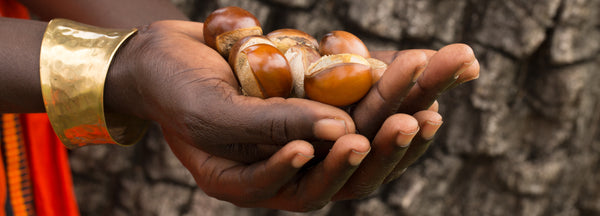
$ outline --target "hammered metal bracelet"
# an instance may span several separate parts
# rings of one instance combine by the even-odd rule
[[[103,97],[105,80],[112,60],[117,50],[129,37],[135,33],[137,29],[108,29],[91,26],[64,19],[54,19],[49,22],[43,37],[40,58],[40,73],[42,93],[46,110],[52,126],[60,140],[68,148],[75,148],[87,145],[100,144],[132,145],[138,141],[146,131],[148,121],[125,115],[114,116],[104,113]]]

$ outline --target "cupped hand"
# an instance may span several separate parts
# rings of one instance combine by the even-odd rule
[[[439,104],[435,101],[442,93],[468,81],[478,78],[479,74],[479,65],[471,48],[463,44],[451,44],[437,51],[429,50],[413,50],[382,52],[374,52],[373,56],[388,63],[389,67],[381,78],[351,112],[359,133],[372,140],[372,150],[348,181],[332,199],[336,200],[361,198],[370,194],[382,185],[397,178],[426,151],[435,134],[442,124],[442,116],[437,112]]]
[[[160,21],[144,27],[120,49],[110,70],[106,88],[106,106],[108,111],[124,113],[155,121],[160,124],[167,139],[179,141],[169,145],[188,145],[196,147],[210,154],[243,162],[253,162],[267,158],[291,140],[325,140],[334,141],[343,135],[355,132],[355,126],[349,115],[340,109],[309,100],[273,98],[265,100],[241,95],[237,82],[227,62],[215,51],[203,43],[202,24],[195,22],[173,21]]]
[[[441,93],[457,84],[477,77],[479,67],[470,50],[463,45],[452,45],[437,52],[425,50],[374,53],[375,57],[388,61],[391,65],[381,79],[349,115],[340,109],[309,100],[275,98],[264,100],[240,95],[238,84],[228,64],[219,54],[202,43],[202,24],[190,22],[161,21],[144,28],[120,50],[110,71],[106,87],[107,111],[122,112],[158,122],[172,150],[193,175],[199,186],[211,196],[245,207],[264,207],[300,211],[318,209],[332,200],[364,197],[382,184],[396,178],[423,153],[442,121],[434,106],[430,106]],[[325,158],[308,169],[301,168],[315,156],[315,147],[309,141],[335,141]],[[356,126],[364,136],[354,134]]]
[[[242,207],[259,207],[303,212],[318,209],[330,202],[332,198],[344,185],[370,150],[370,143],[365,137],[355,134],[348,134],[339,138],[332,147],[329,153],[321,162],[308,168],[302,167],[315,157],[313,145],[305,141],[299,140],[293,141],[287,144],[267,160],[249,164],[234,161],[212,155],[189,145],[181,145],[176,143],[185,141],[174,139],[168,139],[175,154],[185,166],[191,172],[200,188],[209,196],[229,202]]]
[[[293,141],[287,144],[267,160],[249,164],[237,162],[209,154],[180,140],[175,136],[167,138],[175,154],[194,177],[196,182],[209,196],[229,202],[242,207],[259,207],[303,212],[319,209],[335,200],[359,198],[366,196],[384,184],[396,178],[424,152],[442,122],[440,115],[435,110],[419,111],[412,116],[405,114],[396,114],[387,119],[371,144],[366,137],[356,134],[344,135],[335,142],[324,159],[310,165],[306,163],[315,162],[315,147],[311,143],[301,140]]]
[[[434,104],[439,96],[446,91],[471,80],[478,78],[479,74],[479,64],[471,48],[464,44],[452,44],[442,48],[438,51],[420,49],[416,50],[386,51],[373,52],[372,56],[389,64],[388,68],[379,81],[372,87],[370,91],[358,104],[351,113],[359,132],[372,140],[386,118],[396,113],[405,113],[411,115],[419,111],[427,109]]]

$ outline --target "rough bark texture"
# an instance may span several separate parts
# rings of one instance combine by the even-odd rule
[[[307,215],[524,215],[600,215],[600,85],[600,0],[490,0],[486,1],[464,0],[449,1],[433,0],[375,0],[369,1],[347,0],[209,0],[205,1],[173,0],[179,7],[195,20],[202,21],[210,11],[222,6],[235,5],[243,7],[254,13],[264,25],[265,32],[284,27],[298,28],[318,37],[331,30],[342,29],[356,33],[372,50],[420,48],[437,49],[449,43],[462,42],[472,46],[481,64],[481,76],[479,80],[453,90],[440,100],[445,123],[427,154],[413,166],[398,180],[381,188],[369,198],[353,201],[338,202]],[[159,129],[152,128],[145,139],[136,146],[128,148],[105,146],[83,148],[70,152],[77,196],[83,215],[294,215],[288,212],[262,209],[244,209],[207,197],[196,187],[190,174],[179,163],[163,140]]]

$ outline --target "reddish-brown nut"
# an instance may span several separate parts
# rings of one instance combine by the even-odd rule
[[[249,35],[262,35],[262,31],[261,26],[256,17],[249,12],[241,8],[232,6],[230,7],[221,8],[212,12],[205,20],[203,30],[204,40],[208,46],[218,51],[223,56],[227,57],[232,46],[240,39]]]
[[[296,45],[292,46],[284,54],[289,63],[293,79],[292,97],[301,98],[305,98],[304,83],[304,77],[306,72],[311,64],[317,61],[321,57],[317,51],[311,47],[306,46],[301,44]]]
[[[313,100],[336,106],[344,106],[349,105],[358,101],[368,92],[372,84],[371,66],[367,60],[360,55],[352,54],[338,54],[334,55],[324,56],[310,66],[306,74],[304,83],[306,96]]]
[[[310,35],[300,30],[294,29],[278,29],[266,35],[277,47],[283,54],[291,47],[298,44],[301,44],[317,50],[319,45],[316,39]]]
[[[230,51],[230,54],[228,58],[228,61],[231,67],[234,68],[234,64],[236,59],[238,59],[237,55],[243,50],[250,46],[258,44],[267,44],[272,46],[276,46],[269,39],[262,35],[251,35],[242,38],[237,41],[232,47]]]
[[[373,58],[369,58],[366,60],[370,63],[371,67],[372,79],[373,84],[377,82],[383,75],[384,73],[387,69],[388,65],[384,62],[380,60]]]
[[[370,58],[370,54],[365,44],[357,37],[351,33],[344,31],[333,31],[327,34],[320,40],[319,48],[321,55],[330,55],[348,53],[356,54],[361,56],[365,58]]]
[[[292,87],[292,77],[289,65],[284,55],[271,43],[264,36],[250,36],[239,41],[233,48],[229,61],[241,86],[242,91],[245,95],[263,98],[276,97],[289,97]]]

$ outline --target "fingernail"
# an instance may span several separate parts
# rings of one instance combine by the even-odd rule
[[[401,170],[398,175],[400,176],[401,175],[405,173],[407,169],[408,168],[405,168]]]
[[[458,86],[468,82],[479,78],[479,74],[476,75],[478,76],[468,78],[464,80],[462,80],[459,82],[455,82],[447,88],[444,91],[458,87]]]
[[[399,131],[399,133],[396,138],[396,145],[398,145],[400,147],[407,147],[412,141],[412,140],[419,130],[419,128],[418,127],[415,131],[407,132],[403,131]]]
[[[416,68],[414,73],[413,76],[412,81],[413,83],[417,81],[417,80],[421,75],[423,73],[427,66],[427,64],[420,66]]]
[[[454,75],[454,79],[458,79],[461,74],[465,71],[472,65],[473,65],[476,60],[472,60],[474,61],[462,63],[464,64],[456,71]]]
[[[291,163],[294,168],[300,168],[306,164],[309,161],[313,158],[314,158],[314,155],[306,155],[301,153],[297,153],[295,157],[293,158]]]
[[[370,147],[369,150],[365,151],[366,152],[361,152],[354,150],[352,150],[352,152],[350,156],[349,157],[348,162],[353,166],[358,166],[362,161],[368,154],[370,150]]]
[[[459,83],[461,84],[474,80],[479,78],[479,74],[476,75],[478,76],[471,77],[464,80]]]
[[[437,122],[431,121],[426,121],[423,125],[421,131],[422,129],[421,137],[426,140],[431,140],[435,135],[438,130],[441,126],[443,122],[441,121]]]
[[[347,130],[345,121],[337,119],[321,119],[315,123],[313,128],[314,132],[314,135],[318,138],[324,140],[334,141],[338,139],[340,137],[348,133]]]

